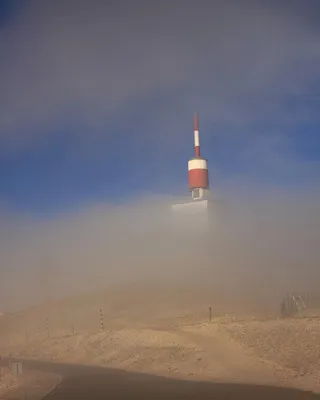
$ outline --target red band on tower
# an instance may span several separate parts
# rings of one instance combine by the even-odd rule
[[[199,121],[198,114],[195,114],[194,117],[194,131],[199,131]]]

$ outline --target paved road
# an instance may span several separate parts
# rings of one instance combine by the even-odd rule
[[[303,400],[320,399],[317,395],[292,389],[286,389],[273,387],[222,383],[214,383],[190,381],[158,377],[151,375],[97,367],[26,360],[22,360],[25,368],[58,374],[63,377],[62,381],[52,392],[45,396],[43,400],[70,400],[75,399],[79,400],[86,399],[90,400],[99,399],[170,399],[218,399],[242,399],[263,400],[267,399],[278,400]],[[3,360],[4,364],[9,360]]]

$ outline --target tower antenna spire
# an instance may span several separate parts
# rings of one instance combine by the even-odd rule
[[[195,113],[194,116],[194,141],[195,153],[195,157],[200,157],[200,147],[199,130],[199,120],[198,113]]]

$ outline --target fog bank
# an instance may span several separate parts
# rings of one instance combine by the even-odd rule
[[[254,196],[252,191],[240,194],[229,190],[225,192],[223,202],[214,202],[214,213],[210,223],[210,231],[190,229],[192,236],[173,228],[171,205],[174,199],[169,197],[151,197],[119,206],[104,204],[93,205],[73,214],[62,214],[50,220],[43,221],[5,213],[1,216],[1,262],[0,299],[4,309],[12,309],[48,299],[54,299],[79,293],[98,290],[120,284],[134,284],[175,286],[201,286],[240,295],[249,291],[260,296],[279,295],[288,290],[315,290],[320,277],[319,262],[320,258],[319,239],[320,215],[320,199],[317,191],[295,194],[269,190]]]

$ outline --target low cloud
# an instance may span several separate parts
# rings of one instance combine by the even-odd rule
[[[171,208],[174,199],[153,197],[120,206],[96,205],[75,213],[61,216],[45,222],[19,217],[2,219],[1,230],[1,302],[4,308],[10,309],[49,299],[56,299],[61,297],[113,287],[120,284],[132,284],[196,287],[228,293],[236,299],[251,293],[257,302],[278,299],[288,290],[306,290],[315,291],[320,277],[318,268],[320,256],[318,234],[320,225],[319,191],[296,194],[274,190],[264,190],[258,194],[249,189],[241,193],[234,187],[225,190],[223,203],[216,200],[209,233],[202,229],[196,230],[194,224],[190,223],[188,229],[180,230],[173,223]]]

